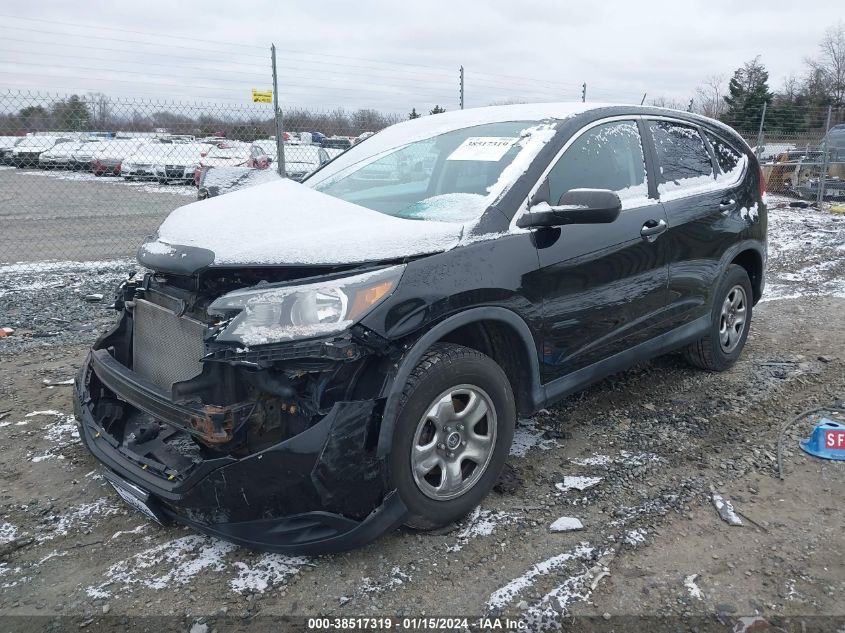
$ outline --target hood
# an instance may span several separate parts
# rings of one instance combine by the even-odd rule
[[[457,245],[466,227],[459,223],[413,220],[392,217],[324,194],[287,178],[186,205],[172,212],[160,227],[157,235],[142,246],[138,254],[139,263],[154,269],[188,274],[206,266],[314,266],[354,264],[416,256],[441,252]]]

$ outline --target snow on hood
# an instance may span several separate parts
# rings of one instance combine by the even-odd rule
[[[145,254],[181,257],[181,245],[213,251],[213,265],[320,265],[360,263],[441,252],[457,245],[464,231],[464,225],[458,223],[412,220],[393,217],[332,197],[286,178],[186,205],[172,212],[160,227],[156,238],[140,247],[139,258],[143,262]]]

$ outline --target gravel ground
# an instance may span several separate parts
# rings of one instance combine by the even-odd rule
[[[508,615],[536,631],[572,622],[628,630],[648,616],[686,617],[699,630],[724,621],[736,631],[780,630],[739,616],[760,617],[787,630],[839,630],[845,623],[841,595],[845,592],[844,463],[813,459],[797,449],[797,440],[810,432],[812,420],[803,420],[786,434],[785,481],[778,480],[775,461],[778,432],[799,410],[832,405],[845,396],[845,217],[807,209],[790,209],[785,201],[774,199],[770,215],[770,277],[766,300],[756,307],[749,343],[739,363],[729,373],[713,374],[692,370],[676,355],[665,356],[613,377],[520,424],[506,477],[476,512],[449,531],[431,535],[399,530],[360,550],[340,555],[308,558],[258,554],[176,527],[160,528],[121,504],[103,480],[98,466],[80,445],[71,416],[70,379],[93,336],[115,318],[101,303],[86,303],[80,297],[91,292],[107,293],[132,262],[110,262],[87,266],[63,263],[30,276],[0,267],[0,313],[18,331],[0,342],[0,428],[5,435],[0,477],[0,563],[0,614],[16,627],[69,624],[122,629],[124,617],[173,614],[159,629],[206,631],[245,627],[272,615]],[[741,526],[723,522],[713,505],[714,492],[731,502]],[[564,516],[580,521],[583,529],[550,534],[550,525]],[[53,314],[69,323],[53,325]]]

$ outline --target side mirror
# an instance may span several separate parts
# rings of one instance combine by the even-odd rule
[[[621,201],[618,195],[613,191],[596,189],[573,189],[563,194],[555,207],[543,202],[534,205],[518,219],[517,224],[519,228],[553,227],[571,224],[586,224],[609,223],[615,221],[621,211]]]

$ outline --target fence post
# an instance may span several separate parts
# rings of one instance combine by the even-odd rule
[[[764,101],[761,116],[758,132],[755,154],[759,161],[762,151],[764,139],[764,125],[767,108],[767,102]]]
[[[582,102],[585,102],[586,100],[586,91],[587,85],[585,81],[582,85]]]
[[[823,201],[828,165],[828,150],[827,143],[830,126],[832,107],[833,106],[829,105],[826,121],[825,132],[822,143],[822,168],[819,176],[818,185],[817,204],[820,210],[821,209]]]
[[[271,44],[272,71],[273,89],[273,97],[274,117],[276,134],[277,158],[277,170],[281,178],[286,178],[284,147],[284,129],[281,109],[278,104],[278,87],[276,57],[276,48],[274,44]]]
[[[460,65],[460,109],[463,110],[464,108],[464,67]]]

